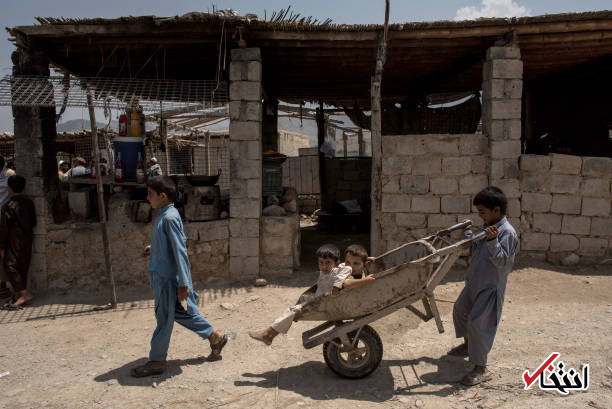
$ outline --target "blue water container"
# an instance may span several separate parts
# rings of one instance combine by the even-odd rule
[[[123,171],[123,181],[137,182],[136,173],[136,168],[138,160],[138,153],[140,153],[144,161],[144,146],[140,137],[115,137],[113,141],[115,160],[118,158],[118,154],[121,153],[121,160],[124,166]]]

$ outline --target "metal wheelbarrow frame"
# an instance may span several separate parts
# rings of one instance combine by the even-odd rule
[[[324,323],[304,332],[302,338],[304,348],[309,349],[324,344],[323,352],[326,363],[334,372],[343,377],[352,378],[360,378],[368,375],[376,369],[382,360],[382,343],[377,333],[369,324],[402,308],[408,308],[425,321],[434,318],[439,332],[443,334],[444,330],[433,292],[458,258],[462,250],[468,245],[485,237],[484,231],[452,244],[446,237],[453,231],[468,228],[473,222],[467,221],[437,232],[420,240],[402,245],[377,257],[367,268],[377,279],[372,283],[359,288],[343,289],[338,295],[319,297],[307,302],[296,316],[294,321],[325,321]],[[425,311],[425,316],[410,306],[418,300],[422,301]]]

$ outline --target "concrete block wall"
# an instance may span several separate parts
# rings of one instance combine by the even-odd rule
[[[99,290],[108,285],[103,253],[102,237],[99,224],[85,223],[74,223],[70,224],[48,224],[45,246],[42,252],[46,254],[46,272],[45,281],[38,284],[52,291],[89,290]],[[115,281],[118,286],[148,284],[148,258],[139,257],[144,246],[150,243],[152,223],[133,223],[130,219],[130,203],[127,196],[122,194],[114,194],[108,204],[109,218],[108,227],[111,247],[110,249]],[[185,223],[184,228],[187,239],[187,246],[191,267],[191,272],[194,283],[225,282],[230,280],[229,269],[229,221],[226,219],[207,222]]]
[[[488,184],[488,149],[487,138],[480,134],[466,134],[440,135],[429,134],[425,135],[407,135],[383,136],[382,185],[382,213],[381,218],[383,243],[381,247],[384,251],[392,249],[405,242],[411,241],[467,218],[478,224],[480,220],[473,211],[471,203],[474,195]],[[520,214],[515,214],[517,221]]]
[[[231,53],[230,76],[230,176],[231,181],[230,194],[230,219],[229,223],[230,243],[230,256],[229,269],[233,279],[239,279],[259,276],[260,269],[260,224],[262,205],[262,115],[261,54],[259,48],[245,48],[243,49],[233,49]]]
[[[556,154],[546,156],[538,155],[522,155],[520,159],[521,201],[522,250],[525,255],[547,260],[553,263],[574,264],[585,264],[596,263],[612,258],[612,219],[611,210],[612,158],[594,157],[584,157]]]
[[[261,244],[262,272],[264,276],[271,275],[290,275],[300,267],[300,219],[298,214],[279,217],[266,216],[261,218]]]

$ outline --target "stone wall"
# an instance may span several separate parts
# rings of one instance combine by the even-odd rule
[[[290,275],[300,267],[299,259],[300,257],[300,221],[298,213],[293,215],[278,217],[266,216],[262,217],[261,230],[261,248],[262,270],[263,276],[280,274],[283,275]]]
[[[579,263],[584,264],[599,262],[612,256],[612,227],[611,206],[612,158],[587,157],[553,154],[548,156],[534,155],[522,155],[520,161],[520,170],[522,197],[521,202],[522,207],[521,226],[522,231],[521,244],[522,252],[533,257],[542,258],[554,263],[575,264]]]
[[[104,260],[100,226],[96,223],[74,223],[70,224],[47,224],[46,257],[47,281],[37,283],[51,291],[86,290],[102,290],[108,283]],[[121,286],[148,283],[148,258],[141,257],[142,250],[150,241],[152,223],[133,223],[130,219],[130,202],[122,195],[113,195],[109,202],[109,219],[108,226],[111,248],[111,259],[116,285]],[[229,221],[226,219],[207,222],[188,223],[184,224],[193,282],[229,281]]]
[[[306,135],[300,133],[283,130],[278,130],[278,151],[290,157],[295,157],[299,156],[299,150],[302,148],[307,148],[310,146],[309,137]]]
[[[479,134],[466,134],[440,135],[417,135],[383,136],[382,185],[382,213],[381,218],[383,243],[381,247],[382,251],[393,249],[402,243],[423,237],[428,233],[454,224],[459,220],[468,218],[479,224],[479,217],[471,211],[473,196],[488,184],[488,142],[486,136]],[[516,223],[520,214],[513,211],[510,215],[516,218]]]

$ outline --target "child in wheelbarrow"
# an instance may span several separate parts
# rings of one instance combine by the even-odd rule
[[[287,333],[292,324],[295,317],[305,304],[317,297],[337,294],[343,288],[355,287],[372,282],[375,278],[371,276],[365,276],[365,267],[368,260],[367,253],[364,248],[358,245],[349,246],[345,253],[345,263],[339,264],[340,258],[340,251],[334,244],[324,244],[316,252],[320,274],[317,284],[304,293],[300,298],[299,303],[289,308],[273,322],[272,326],[260,331],[250,331],[249,336],[270,346],[275,338],[279,333]]]
[[[487,355],[491,350],[501,316],[508,274],[512,270],[519,241],[515,230],[506,218],[507,198],[501,189],[490,185],[478,193],[474,198],[473,203],[484,223],[485,240],[474,242],[471,248],[471,263],[466,273],[466,284],[455,303],[453,311],[453,319],[457,338],[464,337],[464,343],[450,350],[448,354],[454,356],[468,356],[470,362],[474,364],[474,369],[462,378],[461,383],[470,386],[491,380],[491,376],[487,369]],[[466,231],[466,235],[470,236],[472,231]]]

